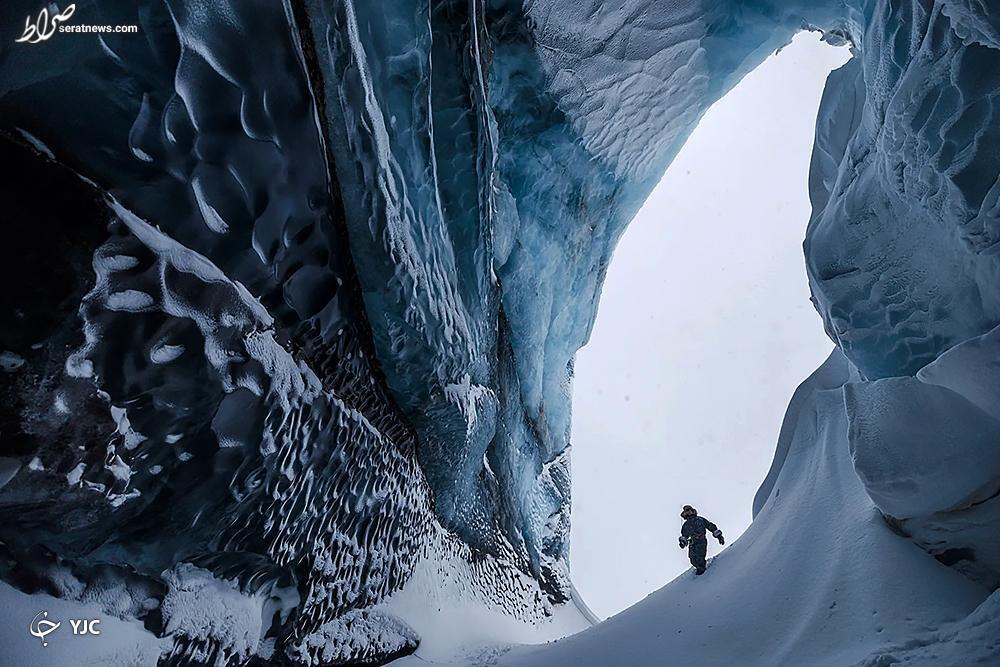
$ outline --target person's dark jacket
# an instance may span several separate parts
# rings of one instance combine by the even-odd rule
[[[706,531],[715,535],[719,530],[717,526],[706,518],[700,516],[696,516],[685,520],[681,528],[681,536],[689,540],[706,540]]]

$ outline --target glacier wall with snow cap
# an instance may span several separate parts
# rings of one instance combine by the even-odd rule
[[[40,45],[0,45],[0,150],[15,175],[3,181],[10,230],[3,294],[0,448],[1,578],[26,593],[104,604],[106,612],[141,622],[161,639],[165,664],[284,660],[301,665],[384,660],[418,650],[433,608],[470,606],[530,626],[545,626],[572,596],[568,562],[570,494],[569,447],[573,355],[587,340],[615,242],[707,108],[797,31],[811,28],[853,49],[854,58],[829,78],[820,111],[809,184],[813,210],[803,247],[814,304],[850,373],[822,398],[831,416],[828,461],[849,461],[871,507],[856,493],[857,517],[874,507],[899,535],[874,534],[873,540],[907,539],[969,580],[961,606],[1000,582],[997,378],[998,274],[999,13],[974,0],[757,1],[715,0],[466,0],[223,2],[144,0],[138,3],[79,2],[74,17],[87,23],[138,25],[139,34],[57,35]],[[206,624],[196,599],[209,590],[222,597],[234,628]],[[759,492],[755,512],[776,495],[790,441],[783,429],[773,470]],[[18,26],[38,9],[21,0],[0,6],[0,25]],[[450,600],[419,593],[449,590]]]

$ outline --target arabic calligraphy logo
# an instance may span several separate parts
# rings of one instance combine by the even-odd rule
[[[75,13],[75,4],[71,4],[64,10],[60,12],[57,5],[51,4],[53,10],[50,15],[48,7],[42,9],[33,24],[30,15],[26,18],[25,27],[21,37],[15,40],[16,43],[24,42],[32,44],[47,40],[56,32],[59,23],[64,23]]]
[[[35,617],[29,626],[29,630],[30,634],[40,639],[43,647],[47,647],[48,643],[45,637],[60,627],[61,623],[47,620],[48,615],[48,611],[40,611]]]

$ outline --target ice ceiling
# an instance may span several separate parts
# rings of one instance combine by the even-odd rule
[[[568,572],[570,382],[574,352],[586,341],[613,244],[706,108],[801,28],[853,45],[856,57],[829,78],[818,121],[805,252],[814,301],[828,333],[858,373],[846,396],[854,468],[871,498],[899,531],[980,583],[1000,584],[997,490],[1000,486],[1000,345],[995,328],[1000,322],[1000,119],[1000,16],[978,0],[809,2],[642,1],[226,2],[77,2],[75,21],[140,25],[138,36],[57,34],[42,44],[0,46],[0,127],[3,131],[5,232],[2,401],[3,578],[21,589],[105,601],[112,586],[126,591],[109,611],[171,638],[170,663],[280,655],[304,665],[383,658],[412,651],[421,638],[380,604],[428,560],[465,582],[483,604],[524,619],[541,618],[571,595]],[[244,603],[246,634],[198,625],[190,600],[207,582],[224,582]],[[9,2],[0,9],[1,25],[17,26],[40,9],[28,2]]]

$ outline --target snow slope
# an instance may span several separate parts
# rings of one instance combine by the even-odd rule
[[[543,646],[513,648],[494,664],[527,667],[688,664],[695,665],[845,665],[896,653],[920,664],[934,664],[937,649],[930,646],[949,637],[1000,637],[996,595],[966,624],[949,629],[947,624],[964,618],[986,599],[989,592],[933,559],[907,539],[892,532],[876,510],[853,469],[847,441],[847,423],[842,386],[851,379],[853,369],[840,352],[836,351],[801,387],[786,419],[787,453],[779,442],[778,472],[764,506],[744,535],[713,561],[707,574],[697,579],[691,570],[626,611],[580,634]],[[963,660],[936,664],[959,664],[978,655],[1000,661],[1000,648],[994,640],[973,642],[965,649],[959,640],[951,641],[952,656]]]

